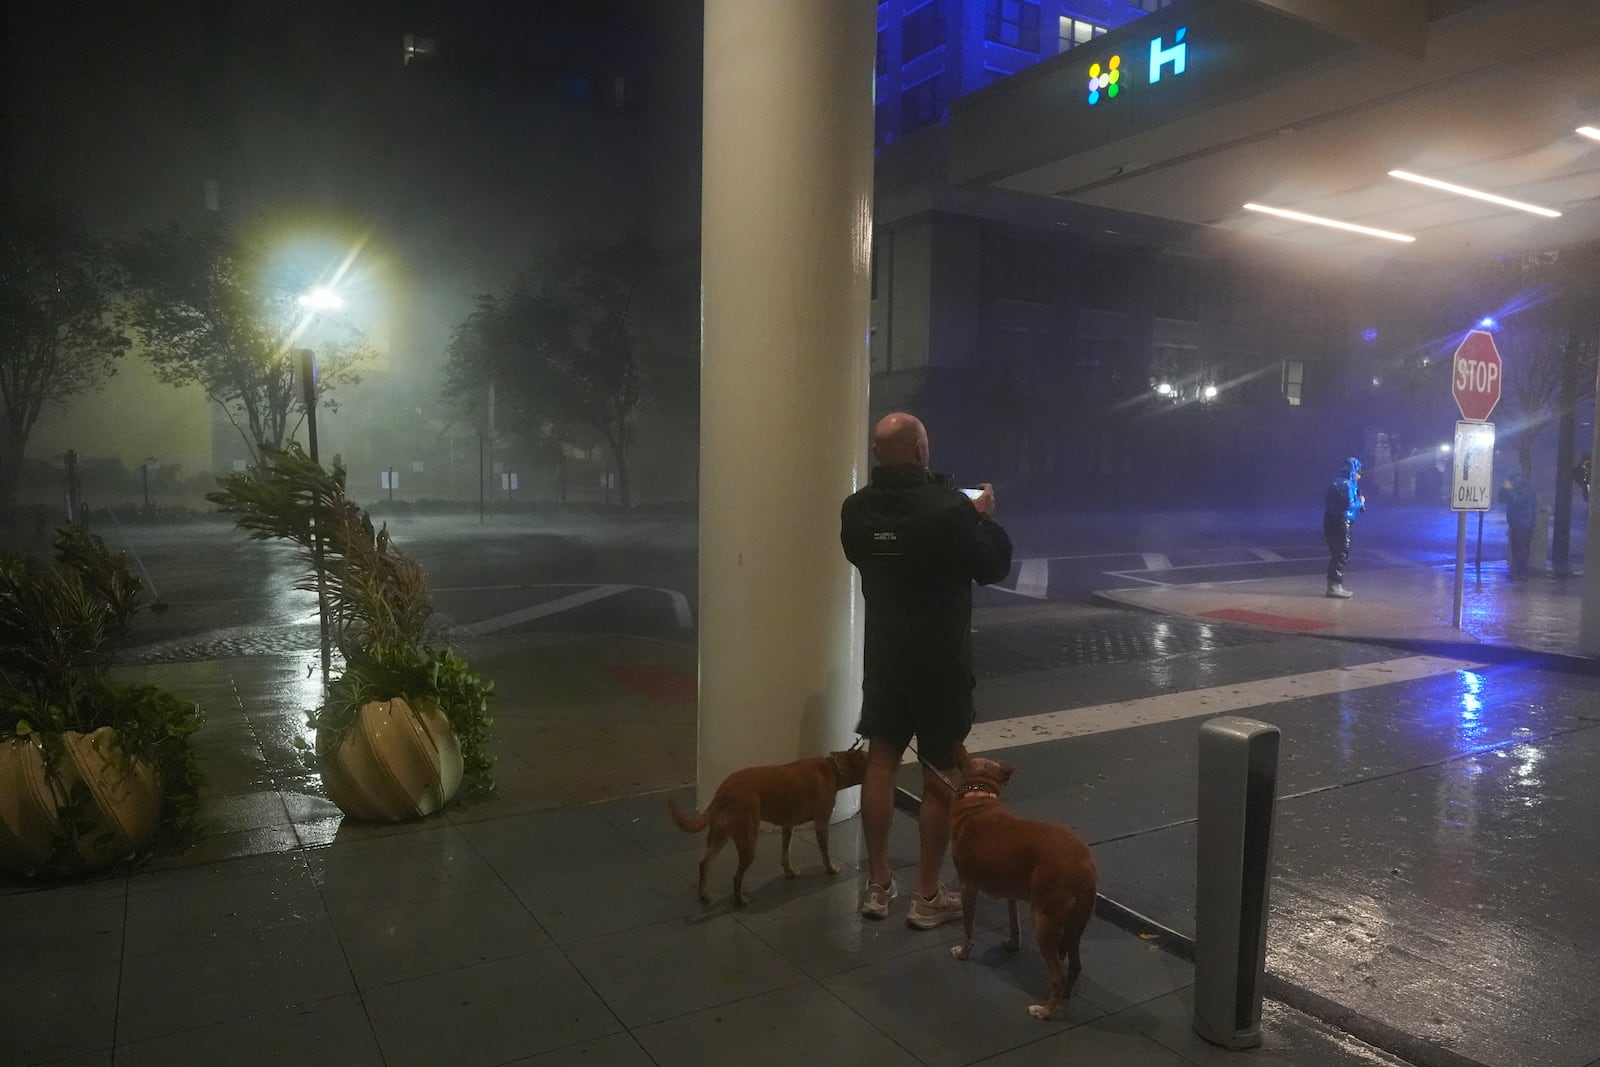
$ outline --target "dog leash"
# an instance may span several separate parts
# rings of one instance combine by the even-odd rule
[[[957,788],[941,770],[930,763],[920,754],[915,745],[908,742],[908,746],[924,769],[930,773],[943,784],[953,799],[957,794]]]

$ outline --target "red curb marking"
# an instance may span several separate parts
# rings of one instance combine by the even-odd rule
[[[1220,620],[1254,624],[1305,632],[1318,630],[1332,626],[1332,622],[1290,617],[1242,609],[1229,608],[1215,611],[1202,613],[1202,617],[1213,618]]]
[[[607,674],[649,700],[659,703],[693,702],[697,700],[697,681],[694,677],[683,671],[673,667],[657,664],[629,664],[615,663],[606,665],[605,670]]]

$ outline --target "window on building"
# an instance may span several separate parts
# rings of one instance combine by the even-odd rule
[[[889,69],[889,60],[887,35],[881,28],[876,36],[875,76],[883,76]]]
[[[1059,20],[1058,41],[1058,52],[1066,52],[1108,32],[1107,27],[1082,19],[1062,15]]]
[[[1112,311],[1128,311],[1132,305],[1133,271],[1131,262],[1123,257],[1097,252],[1080,260],[1082,297],[1085,306],[1094,309]]]
[[[902,24],[902,63],[906,63],[931,51],[945,43],[944,0],[932,0],[903,17]]]
[[[891,104],[881,103],[875,107],[875,140],[878,147],[892,143],[895,137],[892,121]]]
[[[1055,298],[1053,250],[1049,244],[1035,241],[1017,240],[997,233],[985,239],[984,288],[989,297],[1039,303],[1053,303]]]
[[[1041,6],[1034,0],[986,0],[986,36],[988,40],[1037,54],[1040,50]]]
[[[1160,317],[1193,321],[1198,321],[1200,300],[1198,277],[1195,271],[1183,264],[1166,263],[1159,266],[1154,312]]]
[[[945,102],[941,77],[936,75],[902,91],[901,98],[900,135],[904,135],[922,127],[944,121]]]
[[[1297,360],[1286,360],[1283,364],[1281,387],[1282,394],[1291,406],[1300,406],[1302,402],[1302,393],[1304,381],[1304,362]]]
[[[1158,11],[1170,6],[1173,0],[1132,0],[1132,5],[1146,12],[1151,13]]]

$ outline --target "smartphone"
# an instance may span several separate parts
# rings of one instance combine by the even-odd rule
[[[984,490],[979,488],[963,488],[959,490],[971,499],[976,500],[983,496]]]

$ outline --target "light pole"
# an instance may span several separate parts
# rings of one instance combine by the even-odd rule
[[[331,656],[322,532],[324,524],[320,494],[314,494],[312,502],[312,548],[318,600],[320,655],[324,692],[328,687],[331,668]],[[313,463],[320,466],[317,423],[317,370],[315,352],[310,348],[299,349],[302,395],[306,416],[309,454]],[[318,287],[300,296],[297,301],[308,313],[307,326],[318,311],[335,310],[344,304],[338,294],[324,287]]]

